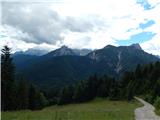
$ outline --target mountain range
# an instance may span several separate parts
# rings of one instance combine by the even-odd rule
[[[16,73],[23,76],[26,80],[28,80],[38,85],[43,88],[50,88],[54,86],[60,86],[65,85],[72,84],[79,80],[85,79],[91,75],[96,74],[99,76],[106,74],[116,77],[117,79],[126,71],[134,69],[138,64],[146,64],[152,62],[154,62],[160,60],[159,58],[153,55],[147,53],[142,50],[139,44],[134,44],[130,46],[121,46],[117,47],[110,45],[108,45],[104,48],[92,51],[90,50],[83,50],[83,54],[77,48],[77,50],[69,48],[65,46],[63,46],[60,48],[40,56],[21,54],[19,54],[13,55],[13,60],[16,66]]]
[[[14,53],[14,56],[19,55],[28,55],[41,56],[47,54],[47,53],[52,54],[55,56],[68,55],[77,55],[84,56],[91,52],[93,50],[87,49],[73,49],[69,48],[66,46],[62,46],[61,48],[57,49],[54,51],[49,52],[48,50],[40,49],[31,48],[25,51],[21,51]]]

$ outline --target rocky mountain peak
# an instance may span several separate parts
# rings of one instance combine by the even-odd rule
[[[61,49],[70,49],[66,46],[65,45],[61,46],[60,50]]]
[[[141,46],[139,45],[141,44],[135,43],[137,44],[133,44],[129,46],[132,47],[136,49],[142,50]]]
[[[110,48],[114,48],[116,46],[110,45],[105,46],[103,49]]]

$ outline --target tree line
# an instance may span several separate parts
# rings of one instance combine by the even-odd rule
[[[158,60],[157,62],[148,64],[148,65],[143,66],[139,65],[136,67],[135,71],[126,72],[122,78],[121,83],[123,89],[122,90],[124,94],[125,98],[131,99],[136,95],[143,96],[148,102],[153,103],[155,102],[158,97],[160,97],[160,63]]]
[[[101,76],[97,76],[96,74],[91,76],[86,80],[82,80],[72,85],[65,86],[61,88],[54,88],[47,91],[43,91],[39,89],[34,85],[30,84],[26,81],[22,79],[17,81],[15,79],[15,68],[13,64],[10,52],[10,48],[6,46],[2,49],[1,59],[2,89],[2,102],[1,104],[2,110],[11,110],[30,109],[32,110],[41,109],[46,106],[56,104],[60,105],[72,103],[77,103],[84,102],[92,100],[96,97],[102,97],[111,100],[126,100],[131,101],[135,95],[142,96],[151,103],[155,103],[160,95],[160,62],[153,63],[143,66],[139,65],[132,71],[125,72],[123,76],[118,80],[113,77],[107,75]]]
[[[1,94],[1,110],[5,111],[8,110],[14,110],[29,109],[34,110],[38,109],[42,109],[47,103],[47,101],[45,97],[41,91],[33,85],[32,84],[28,84],[27,81],[26,81],[22,79],[20,81],[16,81],[15,78],[15,66],[13,65],[10,50],[10,48],[6,46],[4,46],[4,47],[1,51]]]
[[[46,94],[47,98],[55,101],[50,103],[55,104],[59,104],[59,105],[63,104],[74,103],[85,102],[93,99],[96,97],[103,97],[112,100],[125,100],[130,101],[132,100],[134,96],[143,96],[145,100],[153,104],[160,96],[160,62],[155,62],[157,63],[151,63],[147,65],[143,66],[139,65],[138,64],[134,71],[128,71],[124,73],[122,77],[118,80],[112,77],[105,75],[101,77],[99,77],[95,74],[96,75],[91,76],[86,80],[79,81],[79,82],[74,85],[68,86],[66,86],[59,90],[55,90],[55,91],[48,94]]]

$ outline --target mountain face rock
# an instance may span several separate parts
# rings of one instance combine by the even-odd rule
[[[24,69],[29,68],[30,68],[31,65],[32,67],[32,62],[34,61],[38,61],[39,56],[34,55],[22,54],[14,54],[12,55],[13,59],[13,63],[15,64],[16,68],[16,72],[19,72]]]
[[[136,49],[142,50],[142,49],[140,45],[136,43],[137,44],[133,44],[129,47],[132,47]]]
[[[159,55],[155,56],[158,57],[160,60],[160,56]]]
[[[87,49],[73,49],[73,50],[76,54],[80,56],[84,56],[91,52],[93,50]]]
[[[121,57],[122,52],[121,51],[119,52],[117,58],[118,56],[118,60],[115,70],[117,74],[122,70],[121,60],[122,58],[121,59],[122,55]]]
[[[98,71],[101,71],[103,73],[105,72],[107,68],[110,69],[108,70],[110,74],[114,73],[114,75],[119,76],[119,75],[124,73],[124,71],[129,70],[135,67],[136,67],[137,64],[146,64],[150,62],[152,62],[158,60],[157,58],[152,55],[147,53],[142,50],[139,44],[134,44],[130,46],[121,46],[117,47],[109,45],[105,47],[102,49],[97,50],[92,52],[87,55],[88,57],[94,60],[98,63],[100,68],[102,68]]]
[[[55,86],[60,86],[68,84],[72,84],[76,82],[77,80],[81,80],[85,79],[91,75],[95,74],[95,73],[99,76],[106,74],[118,78],[126,71],[133,69],[139,64],[146,64],[160,60],[160,59],[153,55],[147,53],[142,50],[139,45],[123,46],[116,47],[114,46],[109,45],[99,50],[95,50],[84,56],[77,55],[74,50],[69,48],[65,46],[63,46],[60,48],[45,55],[37,57],[29,56],[25,56],[25,60],[21,57],[18,58],[16,55],[13,59],[17,69],[18,74],[19,73],[26,78],[26,79],[36,83],[38,85],[43,88],[47,88]]]
[[[88,57],[94,60],[99,61],[106,59],[107,59],[108,56],[112,56],[112,51],[113,53],[115,48],[116,50],[116,47],[111,45],[107,45],[107,46],[101,49],[97,50],[96,50],[92,52],[87,55]]]
[[[30,48],[32,49],[27,49],[29,50],[22,52],[24,51],[17,52],[13,54],[15,55],[30,55],[41,56],[47,54],[48,52],[49,51],[45,50]]]
[[[74,51],[66,46],[62,46],[62,47],[53,51],[52,51],[45,55],[46,56],[54,57],[59,56],[63,56],[68,55],[72,56],[77,55]]]

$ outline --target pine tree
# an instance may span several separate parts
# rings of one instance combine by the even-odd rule
[[[36,96],[36,98],[35,102],[36,100],[36,105],[34,109],[41,109],[45,107],[48,103],[47,99],[46,98],[42,92],[38,91],[37,91]]]
[[[134,89],[134,82],[131,81],[128,85],[127,87],[126,96],[127,100],[130,101],[133,99],[134,93],[135,92]]]
[[[140,64],[138,64],[135,71],[135,75],[136,79],[141,79],[142,77],[142,70],[141,72],[142,69]]]
[[[90,100],[96,97],[97,96],[97,92],[99,84],[99,81],[96,74],[93,76],[89,77],[89,78],[86,83],[86,90],[87,94],[86,92],[87,96],[86,94],[88,100]]]
[[[31,85],[29,91],[29,108],[32,110],[42,109],[44,107],[48,104],[48,102],[42,92],[41,92],[33,85]]]
[[[108,87],[107,82],[107,81],[103,79],[98,80],[100,81],[100,85],[98,87],[97,92],[97,96],[100,97],[108,97],[108,91],[109,93],[108,89],[107,85]]]
[[[36,95],[37,93],[35,87],[32,85],[31,84],[29,91],[29,109],[34,110],[36,107]]]
[[[18,109],[27,109],[29,104],[29,91],[27,82],[24,80],[20,80],[18,87],[18,93],[17,91],[18,95],[17,93],[18,105]]]
[[[87,98],[88,98],[88,94],[86,94],[87,91],[86,91],[85,87],[82,81],[80,82],[75,86],[74,94],[73,94],[73,100],[74,100],[74,102],[83,102],[89,100]],[[87,98],[86,97],[87,97]]]
[[[0,51],[2,51],[1,58],[1,69],[2,89],[1,93],[3,94],[1,94],[2,100],[2,110],[14,110],[16,107],[17,102],[16,101],[16,87],[14,79],[15,79],[15,75],[14,64],[13,66],[10,50],[11,50],[8,46],[4,46],[4,48]]]
[[[160,98],[160,77],[156,82],[156,83],[153,89],[153,99],[155,99],[159,96]]]
[[[73,97],[73,87],[71,86],[67,87],[67,86],[63,88],[62,88],[60,92],[58,103],[59,105],[66,104],[73,102],[72,95]]]
[[[112,100],[117,100],[119,97],[119,92],[120,94],[118,81],[116,81],[116,80],[112,78],[113,79],[110,79],[111,82],[109,94],[109,98]]]

